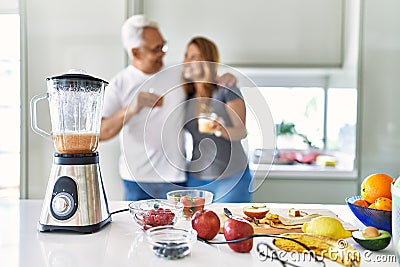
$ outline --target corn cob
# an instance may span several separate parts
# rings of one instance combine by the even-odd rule
[[[337,262],[345,266],[352,267],[356,267],[360,266],[361,260],[361,256],[359,251],[346,242],[346,240],[311,234],[303,233],[289,233],[280,235],[283,237],[293,239],[302,243],[312,250],[316,254],[314,255],[322,256]],[[307,250],[299,244],[289,240],[281,238],[276,238],[278,239],[274,239],[273,244],[279,248],[286,251],[291,252],[295,251],[300,252],[306,252]]]

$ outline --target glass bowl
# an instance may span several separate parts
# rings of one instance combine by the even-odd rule
[[[179,259],[184,257],[190,254],[192,245],[197,239],[197,232],[192,229],[182,229],[170,225],[166,226],[162,226],[154,227],[149,229],[145,231],[147,241],[150,245],[152,250],[157,256],[168,259]]]
[[[206,206],[212,203],[214,194],[211,192],[203,190],[174,190],[176,191],[171,191],[167,193],[167,198],[169,202],[176,203],[183,203],[183,218],[191,218],[194,213],[199,210],[203,210],[205,206]]]
[[[372,226],[378,229],[388,231],[391,235],[392,231],[392,211],[379,210],[360,206],[352,203],[357,200],[363,198],[360,196],[346,197],[346,202],[350,209],[357,218],[366,226]]]
[[[137,224],[144,230],[157,226],[174,225],[178,219],[181,215],[183,210],[183,203],[172,203],[164,199],[149,199],[147,200],[143,200],[132,202],[128,205],[130,213]]]

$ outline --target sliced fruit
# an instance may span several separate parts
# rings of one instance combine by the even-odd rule
[[[363,237],[368,238],[376,237],[380,235],[379,230],[376,228],[372,226],[369,226],[365,228],[362,232]]]
[[[289,216],[294,217],[302,217],[307,215],[308,214],[304,211],[292,208],[290,208],[288,212],[289,214]]]
[[[260,219],[264,218],[269,211],[269,207],[268,209],[264,204],[252,204],[251,206],[247,206],[243,208],[243,213],[247,216],[253,218]]]
[[[279,221],[284,225],[288,226],[301,225],[309,222],[315,218],[319,217],[322,215],[315,213],[311,214],[309,214],[298,217],[294,217],[288,216],[290,217],[284,217],[279,215]]]
[[[266,205],[263,203],[252,203],[252,205],[251,206],[255,208],[266,208]]]
[[[359,231],[354,231],[352,234],[353,239],[363,247],[366,249],[373,251],[381,250],[386,248],[390,243],[391,239],[389,232],[382,230],[378,230],[378,236],[369,237],[362,233],[366,230],[362,231],[361,230]]]

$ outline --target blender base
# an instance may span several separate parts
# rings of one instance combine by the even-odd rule
[[[41,215],[37,227],[40,232],[49,231],[73,231],[83,233],[92,233],[97,231],[111,221],[111,215],[109,211],[107,199],[100,170],[98,152],[86,154],[54,154],[53,164],[44,200]]]
[[[88,234],[97,232],[98,231],[112,221],[111,216],[111,214],[109,217],[102,221],[96,224],[83,226],[77,226],[57,225],[46,225],[42,224],[39,222],[37,226],[38,231],[43,232],[64,231],[70,231],[80,233],[84,233]]]

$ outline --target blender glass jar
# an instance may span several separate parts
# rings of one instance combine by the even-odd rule
[[[51,138],[53,140],[56,151],[63,154],[91,153],[96,151],[98,146],[103,103],[104,90],[108,83],[103,80],[83,73],[71,72],[58,76],[47,78],[47,93],[35,96],[32,100],[32,127],[35,132],[43,136]],[[51,125],[52,129],[51,134],[44,131],[37,126],[36,117],[36,102],[46,97],[49,102]]]

